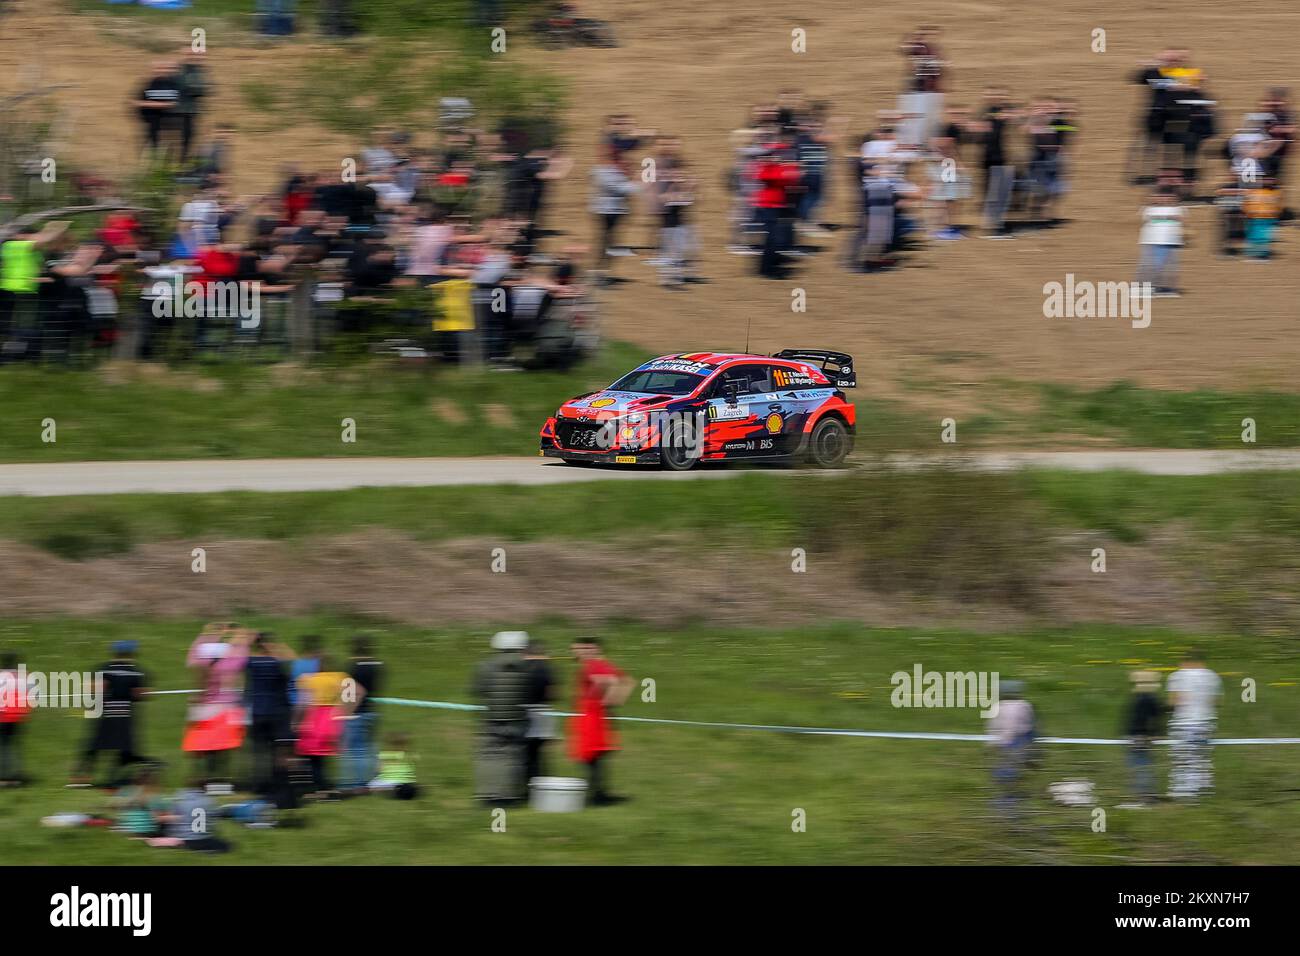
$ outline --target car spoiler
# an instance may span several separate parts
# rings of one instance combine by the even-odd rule
[[[772,355],[773,358],[815,362],[820,364],[821,369],[838,388],[856,388],[857,382],[852,357],[845,353],[816,349],[786,349]]]

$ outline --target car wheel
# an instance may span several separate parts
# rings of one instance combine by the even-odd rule
[[[699,459],[699,451],[690,447],[681,424],[671,424],[661,439],[660,459],[663,469],[674,471],[686,471],[693,467]]]
[[[842,464],[852,448],[852,437],[842,420],[834,417],[825,417],[816,424],[809,438],[808,455],[809,460],[813,465],[823,468],[836,468]]]

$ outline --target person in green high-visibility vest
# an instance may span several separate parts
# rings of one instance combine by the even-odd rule
[[[0,245],[0,363],[26,350],[16,333],[34,328],[38,295],[41,284],[50,280],[43,273],[45,264],[42,249],[62,236],[70,224],[66,221],[49,223],[41,231],[26,227]]]

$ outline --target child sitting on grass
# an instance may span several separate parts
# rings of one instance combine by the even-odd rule
[[[369,785],[370,791],[389,791],[394,798],[406,800],[413,799],[418,795],[413,761],[408,757],[409,737],[402,733],[394,733],[388,736],[386,749],[379,754],[380,769],[378,775]]]

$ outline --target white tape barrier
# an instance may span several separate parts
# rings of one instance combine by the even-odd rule
[[[609,718],[616,721],[719,729],[844,737],[971,742],[987,742],[993,739],[992,735],[927,732],[876,731],[795,726],[718,722],[627,716],[620,715]],[[485,709],[481,705],[389,697],[375,697],[375,703],[433,709],[471,712]],[[1092,738],[1047,736],[1038,738],[1037,743],[1071,745],[1127,745],[1129,741],[1123,738]],[[1250,738],[1222,738],[1209,741],[1214,745],[1300,745],[1300,737]],[[197,694],[196,689],[152,690],[150,696]],[[572,717],[577,715],[571,712],[551,711],[550,716]],[[1155,743],[1168,746],[1172,741],[1163,738]]]

